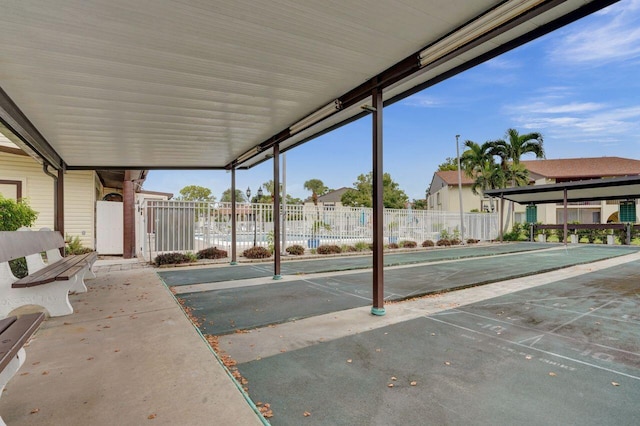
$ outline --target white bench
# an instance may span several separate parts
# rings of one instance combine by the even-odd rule
[[[0,231],[0,318],[6,317],[12,311],[22,306],[31,305],[41,306],[47,310],[51,316],[60,316],[74,313],[68,298],[69,291],[87,291],[83,280],[85,276],[94,276],[91,271],[91,267],[97,258],[97,254],[93,252],[88,254],[62,257],[57,249],[64,247],[64,240],[59,232],[44,230],[35,232],[13,231]],[[26,257],[30,274],[20,280],[13,275],[8,262],[21,257]],[[47,252],[48,262],[44,263],[41,256],[43,252]]]
[[[18,318],[14,316],[0,320],[0,397],[4,388],[7,383],[16,373],[25,361],[26,357],[24,346],[32,335],[38,328],[44,319],[44,313],[36,313],[22,316]],[[4,422],[0,416],[0,426],[5,426]]]

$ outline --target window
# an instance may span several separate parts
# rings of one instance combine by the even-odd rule
[[[4,198],[11,199],[18,202],[22,197],[22,181],[12,180],[0,180],[0,193]]]

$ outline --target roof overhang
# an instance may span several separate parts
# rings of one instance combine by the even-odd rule
[[[386,106],[616,2],[612,0],[508,0],[504,1],[426,0],[389,1],[345,0],[334,4],[288,0],[264,3],[237,0],[204,2],[155,3],[147,8],[128,0],[88,2],[81,0],[52,1],[22,0],[4,8],[0,20],[0,132],[11,134],[25,151],[56,168],[83,169],[128,169],[247,168],[266,160],[270,148],[278,143],[282,152],[370,113],[367,103],[373,89],[382,89]]]
[[[560,203],[564,201],[564,194],[566,189],[568,202],[573,202],[607,200],[632,200],[640,198],[640,175],[638,176],[629,176],[616,178],[596,179],[552,184],[489,190],[483,191],[486,196],[502,198],[522,204]]]

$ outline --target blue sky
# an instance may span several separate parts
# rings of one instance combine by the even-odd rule
[[[640,159],[640,5],[640,0],[624,0],[619,3],[386,108],[384,115],[384,168],[408,195],[412,199],[422,198],[438,165],[447,158],[456,156],[455,135],[460,134],[460,145],[468,139],[478,142],[503,138],[506,130],[512,126],[522,133],[537,131],[543,134],[547,158],[618,156]],[[318,178],[331,188],[350,187],[359,174],[371,171],[371,119],[367,117],[312,141],[287,153],[287,193],[305,199],[310,194],[302,188],[306,180]],[[230,186],[230,174],[223,171],[150,171],[143,189],[178,194],[180,189],[191,184],[209,187],[217,198]],[[247,171],[238,171],[236,175],[237,186],[244,191],[249,186],[255,192],[260,184],[272,178],[272,162],[268,161]]]

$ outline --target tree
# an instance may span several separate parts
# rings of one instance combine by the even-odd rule
[[[15,201],[4,197],[0,194],[0,231],[15,231],[24,226],[28,227],[33,225],[39,214],[31,208],[26,200]]]
[[[324,185],[323,181],[319,179],[311,179],[306,181],[305,181],[303,186],[306,190],[310,191],[317,196],[320,196],[325,194],[329,191],[328,187]]]
[[[544,158],[543,138],[541,134],[536,132],[520,135],[517,130],[511,128],[506,131],[506,140],[503,139],[490,142],[490,154],[499,156],[501,160],[501,167],[504,174],[504,182],[510,182],[512,186],[522,186],[528,184],[528,170],[520,164],[520,160],[523,155],[531,153],[538,158]],[[508,229],[511,215],[508,215],[506,224],[503,229]],[[504,198],[501,201],[501,211],[504,211]],[[510,201],[510,210],[513,211],[513,203]]]
[[[341,199],[342,203],[347,206],[357,206],[372,207],[373,203],[372,198],[372,187],[373,174],[371,172],[366,175],[362,174],[358,176],[357,180],[354,184],[355,189],[350,189],[345,192]],[[389,173],[384,173],[383,178],[383,203],[385,208],[403,209],[408,201],[408,197],[404,191],[400,189],[398,184],[393,181]]]
[[[458,170],[457,159],[458,158],[447,157],[445,161],[438,166],[438,171],[454,171]]]
[[[200,186],[194,185],[188,185],[183,188],[179,191],[181,195],[178,199],[185,201],[215,201],[215,196],[211,196],[212,192],[210,189]]]
[[[231,188],[227,188],[223,193],[220,199],[221,202],[232,202],[231,198],[232,193],[231,192]],[[236,192],[236,202],[239,203],[245,202],[245,196],[241,190],[237,189],[236,188],[235,194]]]
[[[412,204],[412,208],[415,210],[427,210],[427,200],[425,199],[413,199]]]

